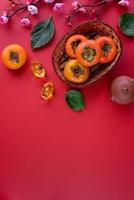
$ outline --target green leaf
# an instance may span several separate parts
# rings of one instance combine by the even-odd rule
[[[71,89],[72,90],[70,90],[65,93],[65,100],[68,105],[72,110],[76,111],[80,111],[84,109],[84,103],[83,96],[80,91]]]
[[[119,17],[119,26],[121,30],[125,35],[129,36],[133,36],[134,38],[134,14],[132,13],[125,13]]]
[[[54,26],[51,15],[50,17],[44,20],[33,27],[31,34],[31,47],[34,49],[39,48],[47,44],[52,38],[54,34]]]

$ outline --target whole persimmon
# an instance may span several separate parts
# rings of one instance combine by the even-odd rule
[[[82,42],[81,42],[76,49],[76,57],[79,63],[84,66],[86,67],[90,67],[98,63],[99,63],[102,53],[100,46],[93,40],[87,40]]]
[[[85,35],[78,34],[74,35],[73,35],[70,37],[69,38],[66,43],[65,46],[66,53],[72,58],[76,58],[76,56],[75,51],[78,45],[83,41],[87,40],[89,39],[84,36]]]
[[[27,55],[25,50],[21,45],[15,44],[11,44],[4,48],[1,54],[1,58],[4,65],[8,68],[14,70],[21,68],[25,63],[27,58]]]
[[[65,64],[64,69],[64,77],[69,81],[75,83],[81,83],[85,82],[88,78],[90,74],[89,68],[83,66],[79,63],[78,62],[76,59],[71,59]]]
[[[117,53],[117,48],[116,44],[112,38],[107,36],[101,36],[97,38],[96,41],[99,45],[100,46],[102,51],[102,55],[100,61],[100,63],[104,64],[112,61],[115,57]]]

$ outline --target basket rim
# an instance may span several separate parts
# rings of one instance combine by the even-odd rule
[[[113,68],[114,65],[118,63],[120,56],[121,58],[122,49],[122,45],[121,40],[118,35],[117,33],[112,26],[104,22],[100,21],[90,20],[92,21],[88,21],[81,23],[73,28],[71,31],[69,31],[63,35],[56,45],[52,53],[52,58],[53,66],[54,70],[59,78],[65,83],[71,87],[77,88],[81,88],[86,87],[95,82],[102,77],[109,71]],[[72,83],[67,80],[62,76],[60,76],[60,74],[58,72],[57,68],[55,66],[55,53],[58,46],[60,45],[61,41],[70,36],[74,32],[81,27],[87,25],[85,24],[90,25],[88,24],[102,25],[107,27],[110,28],[110,29],[116,36],[118,40],[118,45],[120,48],[120,50],[114,60],[116,62],[112,62],[105,70],[101,72],[102,73],[97,75],[99,76],[95,78],[97,79],[92,79],[84,83]]]

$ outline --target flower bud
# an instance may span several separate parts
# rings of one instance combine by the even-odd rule
[[[53,11],[61,11],[63,9],[64,5],[63,3],[56,3],[53,8]]]
[[[79,4],[78,1],[74,1],[72,4],[72,8],[73,10],[77,10],[79,8]]]
[[[0,23],[2,24],[6,24],[8,21],[8,17],[3,15],[1,16],[0,17]]]
[[[28,10],[31,14],[32,15],[38,14],[38,8],[36,6],[32,5],[28,5]]]
[[[128,7],[130,3],[129,0],[122,0],[118,2],[118,4],[124,6],[124,7]]]
[[[52,3],[56,0],[44,0],[45,3]]]
[[[29,26],[30,25],[30,21],[27,17],[23,17],[21,20],[21,25],[24,26]]]

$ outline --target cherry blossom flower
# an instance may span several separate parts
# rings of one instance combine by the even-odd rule
[[[72,4],[72,8],[73,10],[77,10],[79,8],[79,4],[78,1],[74,1]]]
[[[30,25],[30,21],[27,17],[23,17],[21,20],[21,25],[24,26],[29,26]]]
[[[52,3],[56,0],[44,0],[45,3]]]
[[[79,8],[79,11],[83,13],[87,13],[87,11],[84,7],[80,7],[82,8]]]
[[[53,8],[53,11],[61,11],[63,9],[64,5],[63,3],[56,3]]]
[[[36,6],[32,5],[28,5],[28,10],[31,14],[32,15],[38,14],[38,8]]]
[[[118,4],[124,6],[124,7],[128,7],[130,3],[129,0],[122,0],[118,2]]]
[[[8,21],[8,17],[3,15],[1,16],[0,17],[0,23],[2,24],[6,24]]]

